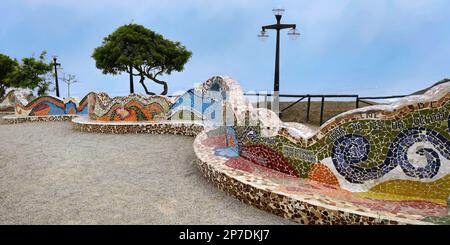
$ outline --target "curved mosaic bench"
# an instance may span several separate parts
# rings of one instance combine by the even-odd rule
[[[426,213],[431,211],[433,207],[425,207],[421,209],[410,210],[405,208],[408,212],[403,213],[396,209],[396,213],[390,212],[398,207],[394,204],[383,202],[374,202],[368,199],[355,197],[349,192],[313,181],[299,179],[239,158],[229,158],[217,156],[216,150],[227,145],[224,135],[207,135],[213,132],[203,132],[195,138],[194,149],[198,159],[196,163],[205,177],[220,189],[235,197],[245,203],[302,224],[415,224],[431,224],[420,220],[423,216],[417,214],[417,212]]]
[[[105,93],[92,93],[89,98],[89,117],[78,117],[72,121],[75,129],[87,132],[112,133],[156,133],[154,132],[171,133],[166,130],[160,130],[156,128],[164,128],[164,125],[169,125],[168,128],[175,128],[184,132],[183,135],[188,135],[192,136],[196,135],[205,128],[213,128],[224,123],[233,123],[236,118],[233,113],[228,119],[221,113],[226,110],[231,111],[230,106],[231,103],[223,103],[222,93],[230,91],[229,85],[223,81],[222,77],[213,77],[197,88],[189,90],[183,95],[176,99],[173,104],[170,99],[163,96],[143,96],[136,94],[132,94],[128,96],[111,98]],[[163,108],[156,110],[155,112],[154,108]]]
[[[15,103],[19,102],[23,104],[27,104],[28,103],[28,99],[26,98],[31,95],[30,91],[22,89],[11,88],[6,90],[5,94],[6,95],[1,98],[0,99],[0,114],[9,114],[14,113]]]
[[[25,105],[19,101],[15,103],[15,114],[12,116],[7,116],[2,118],[5,122],[10,123],[36,122],[39,121],[67,121],[74,117],[74,116],[87,114],[88,110],[88,98],[91,93],[88,93],[79,103],[76,98],[69,98],[62,100],[59,98],[51,96],[41,96],[33,100]]]
[[[348,203],[367,203],[367,205],[357,205],[359,209],[374,212],[373,207],[379,207],[382,212],[398,213],[402,216],[417,215],[419,220],[448,223],[450,219],[448,211],[448,199],[450,192],[450,137],[449,133],[450,113],[450,82],[434,86],[423,95],[407,97],[387,106],[373,106],[344,113],[330,120],[317,131],[311,130],[300,124],[279,122],[274,117],[266,121],[266,125],[272,123],[268,127],[261,124],[264,120],[252,125],[247,124],[230,127],[227,138],[232,138],[234,143],[216,150],[217,155],[229,158],[225,165],[245,171],[252,171],[261,167],[276,171],[297,180],[289,181],[285,178],[277,179],[276,183],[282,181],[285,194],[292,193],[298,186],[299,194],[311,188],[305,188],[305,182],[313,181],[322,185],[314,188],[328,192],[327,197],[339,200],[339,196],[333,197],[332,193],[340,193]],[[251,120],[252,114],[259,114],[261,109],[257,110],[249,108],[245,115]],[[337,190],[327,191],[328,185]],[[265,175],[259,171],[259,175]]]
[[[203,124],[191,122],[179,121],[159,121],[137,122],[99,122],[90,120],[87,116],[83,116],[72,119],[73,129],[85,132],[120,134],[134,134],[138,133],[155,134],[172,134],[190,136],[195,136],[204,130]]]
[[[342,188],[362,196],[384,200],[419,200],[447,206],[447,201],[450,194],[450,137],[449,132],[450,114],[450,83],[446,83],[434,87],[422,96],[410,96],[391,105],[383,106],[374,106],[346,112],[330,120],[317,131],[306,134],[289,125],[281,125],[277,134],[261,137],[261,129],[257,127],[235,127],[235,135],[239,144],[239,155],[259,165],[266,166],[289,175],[313,180]]]
[[[284,123],[271,111],[264,109],[255,109],[245,98],[237,82],[227,77],[213,77],[198,87],[188,91],[171,105],[164,121],[139,123],[97,122],[81,117],[73,120],[75,129],[92,132],[127,133],[170,133],[179,129],[176,125],[199,126],[184,135],[197,135],[194,145],[199,167],[205,176],[220,188],[244,202],[301,223],[318,224],[416,224],[449,223],[450,218],[447,202],[450,192],[449,181],[450,159],[449,131],[450,115],[450,82],[431,87],[424,95],[410,96],[389,105],[373,106],[350,111],[334,117],[316,131],[298,123]]]
[[[137,94],[131,94],[127,96],[122,96],[111,98],[105,93],[92,93],[89,97],[89,119],[96,121],[101,121],[105,122],[110,121],[151,121],[164,120],[169,109],[172,103],[167,97],[156,95],[148,96],[144,96]]]

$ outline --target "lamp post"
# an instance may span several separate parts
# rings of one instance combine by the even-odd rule
[[[76,80],[76,79],[75,75],[69,74],[67,74],[67,77],[65,73],[62,79],[67,85],[67,90],[68,88],[67,95],[68,93],[67,98],[70,98],[70,85],[74,83],[78,83],[80,81]]]
[[[129,70],[130,69],[129,77],[130,81],[130,94],[133,93],[134,93],[134,89],[133,76],[133,68],[130,64]]]
[[[58,69],[57,67],[62,65],[59,63],[57,63],[57,56],[53,56],[53,61],[52,65],[54,66],[55,78],[55,83],[56,97],[59,97],[60,96],[59,91],[58,76],[57,69]]]
[[[284,8],[276,8],[272,10],[278,23],[275,24],[263,26],[261,32],[258,36],[262,41],[266,40],[269,36],[265,30],[276,30],[276,46],[275,63],[274,86],[274,96],[273,94],[274,100],[272,106],[272,110],[279,116],[279,69],[280,47],[280,31],[284,29],[292,29],[288,32],[288,36],[293,40],[297,39],[300,35],[296,29],[296,24],[281,24],[281,19],[284,12]]]

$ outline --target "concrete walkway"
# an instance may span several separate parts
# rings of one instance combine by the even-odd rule
[[[192,149],[193,138],[181,136],[163,135],[112,135],[83,133],[74,131],[69,122],[49,122],[45,123],[28,123],[16,125],[0,125],[0,224],[292,224],[287,220],[246,205],[227,195],[206,181],[192,161],[196,158]]]

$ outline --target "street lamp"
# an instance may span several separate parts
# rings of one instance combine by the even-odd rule
[[[67,90],[68,88],[67,95],[68,93],[67,98],[70,98],[70,85],[74,83],[78,83],[80,81],[76,80],[76,79],[75,75],[69,74],[64,74],[62,79],[67,85]]]
[[[278,7],[273,9],[272,10],[272,11],[275,16],[279,16],[277,15],[281,16],[283,15],[285,11],[284,8],[280,7]]]
[[[269,36],[265,30],[262,30],[260,34],[257,35],[258,37],[261,41],[265,41],[267,40]]]
[[[292,40],[296,40],[300,37],[300,33],[296,31],[298,30],[294,29],[291,29],[288,33],[289,38]]]
[[[292,29],[287,33],[291,40],[295,40],[301,35],[296,29],[296,24],[281,24],[281,19],[283,14],[285,10],[282,8],[276,8],[272,10],[278,23],[270,25],[262,26],[261,32],[258,36],[261,40],[265,40],[270,36],[266,32],[266,30],[276,30],[277,35],[276,42],[275,68],[274,81],[274,96],[273,94],[274,100],[272,106],[272,110],[279,115],[279,65],[280,47],[279,42],[280,44],[280,30],[285,29]]]
[[[55,78],[55,85],[56,93],[56,97],[59,97],[60,96],[59,92],[58,75],[57,70],[59,66],[60,68],[61,64],[59,63],[57,63],[57,56],[53,56],[53,61],[52,65],[54,66]]]

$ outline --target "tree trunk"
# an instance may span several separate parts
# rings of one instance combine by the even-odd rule
[[[146,94],[149,95],[155,95],[155,93],[148,91],[148,89],[144,82],[145,78],[145,77],[141,75],[140,81],[139,82],[143,87],[145,91]]]
[[[163,92],[162,90],[161,95],[167,95],[168,91],[168,86],[167,82],[160,80],[157,79],[153,77],[148,76],[150,77],[147,77],[153,81],[158,84],[163,85]]]
[[[133,76],[132,71],[133,73],[133,68],[134,67],[130,66],[130,70],[129,72],[130,78],[129,76],[130,82],[130,94],[133,93],[134,93],[134,89]]]

